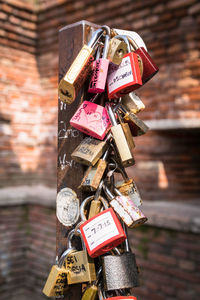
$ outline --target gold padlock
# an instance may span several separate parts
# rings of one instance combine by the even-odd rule
[[[135,183],[132,178],[130,179],[127,174],[125,169],[122,165],[118,165],[117,170],[118,171],[120,172],[123,178],[123,180],[121,181],[117,181],[115,184],[116,188],[125,196],[129,197],[136,206],[138,207],[142,204],[142,200],[139,192]]]
[[[84,190],[88,190],[95,191],[98,187],[99,185],[106,168],[107,164],[107,160],[106,162],[109,153],[109,149],[107,149],[100,160],[94,165],[96,166],[90,166],[87,170],[81,183],[80,187]]]
[[[107,105],[107,108],[110,119],[113,126],[111,128],[111,133],[112,133],[115,144],[121,160],[122,165],[125,167],[133,165],[135,162],[130,148],[123,130],[121,124],[118,124],[116,120],[115,116],[112,110],[111,106]]]
[[[75,99],[80,89],[84,83],[91,69],[91,64],[94,59],[95,46],[96,46],[98,41],[101,37],[103,34],[104,30],[108,31],[110,30],[108,26],[102,26],[102,27],[94,32],[91,39],[90,40],[87,45],[84,45],[80,51],[67,72],[61,81],[60,81],[58,89],[58,94],[60,98],[62,101],[68,103],[66,104],[71,104]]]
[[[121,63],[124,56],[127,52],[127,44],[125,42],[113,37],[110,41],[109,47],[108,54],[107,56],[110,61],[115,64],[118,65]]]
[[[50,272],[44,287],[43,289],[43,293],[48,297],[60,297],[64,295],[68,289],[67,272],[67,271],[64,266],[64,259],[75,250],[73,248],[69,248],[63,253],[57,265],[53,265]]]
[[[133,139],[130,129],[129,124],[124,122],[122,118],[121,117],[120,113],[118,111],[117,115],[123,130],[126,137],[126,139],[130,149],[133,150],[131,149],[135,148],[134,140]]]
[[[124,114],[123,118],[130,124],[131,128],[131,132],[133,136],[139,136],[145,134],[148,130],[149,129],[147,125],[133,113],[129,112],[121,103],[118,107],[119,110]]]
[[[82,164],[90,166],[91,164],[93,167],[100,158],[105,151],[108,146],[106,142],[106,141],[97,140],[97,139],[90,137],[86,137],[86,138],[82,140],[82,141],[78,146],[73,152],[71,155],[72,159]]]
[[[96,280],[96,276],[94,260],[90,257],[88,256],[84,242],[83,242],[80,230],[78,228],[77,230],[73,229],[74,230],[71,230],[68,236],[68,247],[70,248],[72,247],[71,242],[74,235],[76,234],[81,237],[82,245],[83,250],[79,251],[73,251],[75,252],[69,254],[66,259],[65,262],[65,266],[67,271],[67,275],[68,285],[73,284],[85,282],[91,282],[95,280]]]
[[[128,111],[135,114],[145,109],[145,105],[144,104],[138,96],[133,92],[132,92],[128,94],[123,96],[121,99],[121,101],[123,105]]]

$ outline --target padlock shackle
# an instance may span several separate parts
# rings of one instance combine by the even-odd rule
[[[91,38],[88,43],[87,46],[91,48],[94,48],[96,44],[102,36],[104,31],[104,30],[105,29],[101,28],[99,29],[98,29],[93,33]]]
[[[117,196],[125,196],[115,187],[114,186],[114,191]]]
[[[58,261],[58,267],[60,267],[61,268],[63,264],[65,259],[70,253],[75,251],[75,249],[76,248],[73,247],[69,248],[63,252],[61,256]]]
[[[87,219],[85,215],[85,208],[87,204],[93,200],[95,200],[95,195],[91,195],[93,196],[90,196],[85,199],[84,200],[81,204],[80,209],[80,216],[82,221],[87,221]],[[101,196],[99,196],[98,201],[99,199],[102,203],[105,209],[109,208],[108,207],[108,204],[107,204],[105,199]]]
[[[107,159],[110,152],[110,146],[105,152],[102,157],[101,159],[105,161]]]
[[[117,105],[117,109],[124,113],[124,114],[128,113],[128,111],[122,103],[121,103]]]
[[[113,126],[117,126],[118,124],[115,117],[114,113],[110,105],[106,105],[106,108],[109,116],[112,124]]]
[[[103,25],[102,27],[98,29],[93,33],[91,38],[88,43],[87,46],[91,48],[94,48],[96,44],[102,36],[104,33],[104,29],[109,36],[110,34],[110,27],[106,26],[108,25]]]
[[[113,37],[119,39],[120,39],[124,41],[127,45],[127,50],[129,54],[131,51],[130,44],[129,40],[126,35],[117,35]]]
[[[105,38],[104,46],[103,51],[102,58],[105,59],[107,58],[109,47],[109,43],[110,39],[109,35],[106,35]]]
[[[115,197],[105,184],[103,186],[104,191],[106,195],[110,201],[114,199]]]
[[[122,226],[126,236],[126,238],[124,242],[125,247],[125,251],[127,252],[131,252],[130,245],[128,239],[128,235],[127,228],[124,222],[122,222]]]
[[[82,237],[80,229],[76,229],[78,228],[74,229],[73,229],[69,232],[68,237],[67,245],[69,249],[75,249],[72,245],[72,239],[74,235],[75,237],[75,235],[80,237],[81,239],[82,249],[85,250],[86,250],[86,247]]]
[[[129,41],[129,43],[133,46],[134,50],[140,49],[139,48],[139,47],[137,43],[135,41],[131,36],[127,35],[127,37]]]

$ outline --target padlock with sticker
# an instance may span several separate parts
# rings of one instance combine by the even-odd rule
[[[81,218],[84,222],[80,227],[81,232],[89,254],[92,257],[96,257],[101,255],[109,251],[124,241],[126,237],[119,220],[111,207],[109,209],[105,199],[99,194],[99,190],[97,190],[98,195],[98,199],[103,203],[105,210],[99,213],[93,217],[87,220],[85,214],[85,207],[87,203],[92,201],[96,196],[91,196],[85,199],[82,203],[80,208],[80,212]],[[102,186],[102,182],[100,186]]]
[[[137,54],[131,51],[130,45],[127,37],[122,35],[118,35],[120,36],[115,36],[115,38],[123,39],[127,44],[128,53],[124,55],[124,56],[120,65],[119,66],[113,65],[115,64],[110,64],[108,72],[107,84],[108,90],[108,97],[109,99],[118,98],[122,95],[127,94],[142,86],[142,82],[140,68]]]

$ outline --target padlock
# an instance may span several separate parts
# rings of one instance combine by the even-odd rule
[[[110,206],[111,206],[123,221],[128,227],[133,228],[145,223],[148,220],[140,210],[133,202],[129,197],[123,195],[117,188],[113,188],[115,194],[115,196],[105,184],[104,187],[104,191],[106,194],[108,198]]]
[[[157,66],[150,56],[148,52],[143,48],[145,47],[139,47],[135,40],[128,36],[132,45],[133,45],[134,51],[137,54],[141,57],[143,64],[143,71],[142,80],[143,84],[145,83],[153,77],[159,70]]]
[[[109,293],[107,292],[99,285],[98,288],[98,294],[99,300],[137,300],[137,298],[133,296],[132,296],[127,295],[129,296],[122,295],[118,296],[107,296],[105,295]],[[119,290],[115,290],[115,292],[114,290],[115,294],[117,294]],[[112,292],[111,290],[110,292]]]
[[[84,83],[88,75],[91,70],[91,64],[94,58],[93,55],[94,55],[95,47],[97,43],[103,34],[105,28],[107,31],[107,26],[102,26],[101,28],[97,30],[93,33],[91,38],[87,45],[84,45],[80,51],[67,72],[61,81],[60,81],[58,89],[58,94],[61,100],[65,103],[70,104],[74,101],[77,96],[80,89]]]
[[[73,251],[73,253],[70,253],[65,260],[65,264],[67,271],[67,275],[68,285],[73,284],[85,282],[91,282],[95,280],[96,280],[95,264],[92,258],[88,256],[85,245],[82,239],[81,233],[79,229],[76,232],[74,228],[69,234],[68,237],[68,247],[72,249],[71,240],[75,233],[80,236],[82,242],[82,246],[83,250],[79,251]]]
[[[133,220],[131,226],[129,227],[133,228],[143,224],[147,221],[147,218],[142,212],[133,202],[128,196],[124,196],[118,189],[114,187],[114,193],[118,196],[114,198],[117,200],[118,200],[125,209],[128,212],[132,219]],[[127,225],[128,227],[128,224]]]
[[[77,162],[88,166],[92,165],[93,166],[95,165],[102,155],[106,150],[108,146],[107,142],[106,141],[102,141],[89,137],[84,138],[82,141],[72,153],[71,156],[73,160],[77,161]]]
[[[117,214],[122,221],[126,223],[127,226],[131,227],[133,224],[134,223],[132,218],[125,206],[124,203],[126,199],[123,198],[125,197],[121,197],[113,195],[109,189],[107,188],[109,187],[104,186],[104,190],[107,197],[109,201],[109,204]]]
[[[70,125],[86,134],[98,139],[103,140],[105,136],[109,130],[111,126],[111,123],[105,107],[102,106],[88,101],[84,101],[73,116],[70,121]]]
[[[104,92],[106,83],[108,69],[109,63],[110,62],[109,59],[107,59],[108,50],[109,46],[109,42],[110,38],[108,34],[107,36],[106,34],[105,39],[104,47],[103,51],[102,58],[96,59],[93,63],[93,71],[92,76],[89,85],[88,93],[100,93]]]
[[[110,39],[108,54],[108,58],[112,63],[116,65],[120,65],[124,56],[127,52],[127,44],[122,40],[117,39],[114,37]]]
[[[122,165],[126,167],[127,166],[133,165],[134,163],[135,162],[127,141],[122,127],[120,123],[119,125],[116,120],[115,116],[110,105],[107,105],[106,108],[108,112],[112,125],[113,125],[110,130],[111,130],[112,135],[118,152],[121,160]]]
[[[131,148],[131,150],[135,148],[134,140],[133,139],[130,128],[128,123],[125,123],[119,112],[117,112],[118,117],[118,121],[119,120],[125,135],[129,148],[130,150]]]
[[[90,166],[85,173],[82,181],[80,186],[82,189],[87,191],[88,190],[95,191],[98,187],[107,166],[107,161],[106,161],[110,150],[108,148],[105,153],[103,155],[101,159],[97,162],[95,166]]]
[[[118,219],[112,208],[107,208],[106,201],[103,197],[99,196],[99,198],[103,204],[106,209],[88,220],[87,221],[84,213],[86,204],[92,201],[96,196],[90,196],[83,201],[80,208],[80,213],[82,221],[85,221],[80,227],[81,232],[89,254],[92,257],[96,257],[101,255],[109,251],[115,247],[120,244],[125,240],[126,236]],[[98,194],[100,192],[97,190]]]
[[[135,114],[145,109],[145,105],[144,104],[138,96],[133,92],[132,92],[128,94],[123,96],[121,99],[121,102],[126,109],[130,112]]]
[[[58,297],[63,296],[66,292],[68,288],[67,273],[67,271],[64,266],[64,259],[70,254],[76,250],[73,248],[68,248],[61,256],[57,265],[53,265],[50,272],[44,287],[43,289],[43,293],[48,297]]]
[[[115,64],[110,64],[108,72],[107,84],[108,90],[108,98],[111,99],[115,98],[115,99],[122,95],[127,94],[138,88],[142,85],[142,81],[137,54],[131,51],[129,42],[126,36],[120,35],[119,36],[115,36],[115,38],[123,39],[127,44],[128,53],[124,55],[124,56],[120,65],[119,66],[113,65]]]
[[[93,284],[88,287],[87,287],[81,299],[82,300],[97,300],[98,292],[98,285],[100,278],[100,277],[102,274],[102,266],[101,266],[98,271],[97,273],[97,277],[96,281],[92,283]]]
[[[118,166],[117,170],[120,172],[123,178],[123,181],[118,181],[115,183],[115,187],[125,196],[129,197],[138,208],[142,203],[141,197],[136,185],[132,178],[130,179],[127,174],[123,166]]]
[[[124,114],[123,119],[129,124],[131,132],[133,136],[139,136],[145,134],[148,130],[149,129],[147,125],[133,113],[128,111],[122,104],[118,104],[117,107],[118,110]]]
[[[129,244],[128,243],[128,239],[126,239],[125,242],[125,251],[123,254],[117,255],[106,255],[101,257],[102,265],[103,269],[103,273],[104,291],[108,291],[133,288],[138,286],[138,277],[137,266],[135,256],[130,250]]]

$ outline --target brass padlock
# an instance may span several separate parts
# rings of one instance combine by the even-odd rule
[[[67,272],[67,276],[68,284],[73,284],[85,282],[91,282],[95,280],[96,280],[95,264],[92,258],[88,256],[85,245],[82,239],[81,233],[79,229],[75,231],[75,229],[72,229],[68,236],[68,247],[71,248],[72,246],[71,244],[73,236],[75,235],[75,232],[81,238],[83,250],[79,251],[73,251],[73,253],[70,253],[65,260],[65,264]]]
[[[125,135],[122,127],[120,123],[119,125],[116,120],[115,116],[110,105],[107,105],[107,108],[109,116],[111,120],[112,125],[113,125],[110,130],[113,136],[114,141],[116,145],[117,150],[118,150],[122,165],[126,167],[128,164],[129,166],[134,164],[134,160],[133,156]]]
[[[94,32],[90,40],[87,45],[84,45],[80,51],[67,72],[61,81],[60,81],[58,89],[58,94],[60,98],[62,101],[68,103],[66,104],[71,104],[75,99],[80,89],[84,83],[91,69],[91,64],[94,59],[95,46],[96,46],[98,41],[101,37],[103,34],[104,30],[110,32],[110,30],[108,26],[102,26],[102,27]]]
[[[121,63],[124,56],[127,52],[127,44],[123,41],[117,39],[113,37],[110,41],[109,49],[108,52],[108,56],[107,56],[110,61],[115,64],[118,65]]]
[[[101,159],[97,162],[95,166],[90,166],[87,170],[81,183],[80,187],[84,190],[88,190],[95,191],[98,187],[107,166],[107,160],[106,162],[109,153],[109,149],[107,149],[105,153],[103,155]]]
[[[138,96],[133,92],[132,92],[128,94],[123,96],[121,99],[121,102],[126,109],[130,112],[135,114],[145,109],[145,105],[144,104]]]
[[[98,290],[98,285],[100,278],[100,277],[102,274],[102,266],[101,266],[98,271],[97,274],[97,280],[94,282],[88,287],[86,289],[81,299],[82,300],[97,300]]]
[[[118,111],[117,115],[123,130],[126,137],[127,142],[130,149],[133,150],[131,149],[135,148],[134,140],[133,139],[129,125],[129,124],[124,122],[119,112]]]
[[[142,204],[142,200],[140,194],[134,181],[128,177],[128,176],[123,166],[118,166],[117,170],[120,172],[123,178],[123,180],[121,181],[117,181],[115,184],[116,188],[125,196],[128,196],[133,202],[137,207],[141,205]]]
[[[123,117],[125,121],[127,121],[129,123],[131,132],[133,136],[139,136],[145,134],[148,130],[149,129],[147,125],[133,113],[129,112],[121,103],[120,105],[119,103],[118,108],[124,115]]]
[[[72,159],[82,164],[90,166],[90,165],[94,166],[100,158],[105,151],[108,146],[106,141],[102,141],[95,139],[91,137],[86,137],[86,138],[82,140],[82,141],[78,146],[73,152],[71,155]]]
[[[43,289],[43,293],[48,297],[59,297],[63,296],[68,289],[67,272],[67,271],[64,266],[64,259],[70,254],[76,250],[73,248],[68,248],[62,255],[57,264],[58,265],[53,265],[50,272],[44,287]]]

